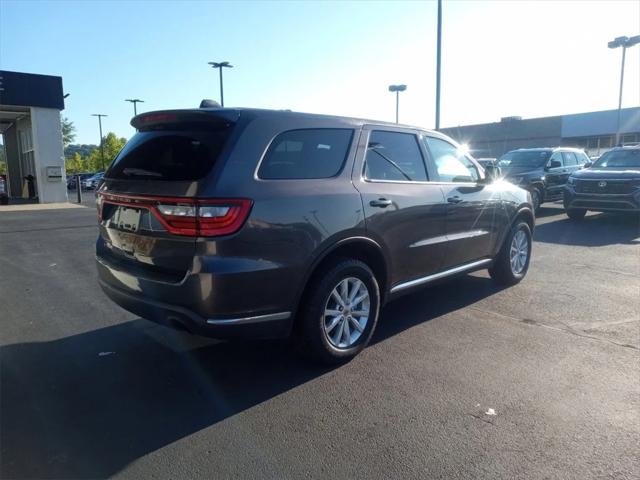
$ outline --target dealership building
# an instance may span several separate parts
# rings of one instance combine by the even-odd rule
[[[584,149],[590,157],[600,155],[615,145],[616,132],[618,121],[618,109],[594,112],[528,119],[517,117],[503,117],[500,122],[447,128],[440,130],[460,143],[468,145],[471,152],[477,158],[498,158],[508,151],[519,148],[569,146]],[[640,107],[621,109],[620,132],[620,143],[625,144],[640,142]]]
[[[60,113],[64,108],[64,97],[61,77],[5,71],[0,71],[0,132],[6,156],[7,174],[6,188],[11,199],[20,199],[43,203],[67,201],[62,134]]]

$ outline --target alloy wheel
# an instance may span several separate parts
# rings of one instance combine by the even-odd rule
[[[332,290],[325,305],[323,324],[325,335],[330,344],[336,348],[341,349],[351,348],[360,338],[366,327],[370,313],[370,296],[366,284],[356,277],[347,277],[340,281]]]
[[[516,232],[512,240],[510,248],[510,261],[512,273],[518,275],[522,273],[526,265],[529,254],[529,241],[524,230],[521,229]]]

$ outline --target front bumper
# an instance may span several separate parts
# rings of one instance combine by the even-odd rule
[[[576,193],[574,189],[567,185],[564,190],[564,197],[563,201],[565,209],[582,209],[605,212],[607,211],[630,212],[640,212],[640,190],[630,194],[604,194],[582,193]]]

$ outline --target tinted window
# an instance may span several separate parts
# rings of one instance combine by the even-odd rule
[[[206,131],[157,131],[139,132],[135,134],[118,155],[105,175],[108,178],[122,178],[179,181],[190,181],[200,179],[208,173],[216,161],[231,129],[225,129]]]
[[[575,153],[571,152],[562,152],[562,154],[564,161],[564,165],[567,166],[573,166],[578,164],[577,159]]]
[[[434,161],[440,180],[446,182],[476,182],[479,178],[478,170],[471,160],[466,157],[466,155],[453,145],[441,139],[430,137],[424,137]]]
[[[371,131],[365,159],[365,178],[372,180],[403,181],[427,181],[427,176],[424,161],[415,135],[406,133],[381,131]]]
[[[551,162],[556,161],[557,161],[561,164],[560,165],[559,167],[553,167],[555,168],[559,168],[563,166],[563,162],[562,153],[560,152],[554,152],[552,156],[551,156],[547,165],[551,166]]]
[[[611,150],[602,155],[594,164],[595,167],[602,168],[640,168],[640,149],[625,149],[623,150]]]
[[[259,177],[265,179],[305,179],[334,177],[341,169],[347,155],[353,132],[347,129],[304,129],[284,132],[278,135],[271,144],[259,169]]]
[[[578,163],[582,165],[590,161],[589,157],[584,153],[580,152],[581,153],[576,153],[576,155],[578,159]]]
[[[536,168],[544,166],[547,162],[551,154],[551,150],[514,150],[516,151],[511,151],[503,155],[498,162],[498,166],[504,168],[516,168],[520,167],[529,168]]]

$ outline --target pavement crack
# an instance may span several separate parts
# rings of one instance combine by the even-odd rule
[[[468,413],[470,416],[490,425],[495,426],[495,425],[492,421],[487,419],[488,418],[483,418],[483,416],[471,413]]]
[[[605,342],[619,347],[631,349],[638,351],[640,348],[634,345],[616,342],[612,340],[596,336],[591,335],[577,331],[567,324],[559,322],[564,328],[545,324],[535,320],[527,318],[519,318],[514,316],[486,310],[472,306],[468,308],[487,314],[499,316],[520,322],[529,325],[541,327],[573,335],[584,338]]]

